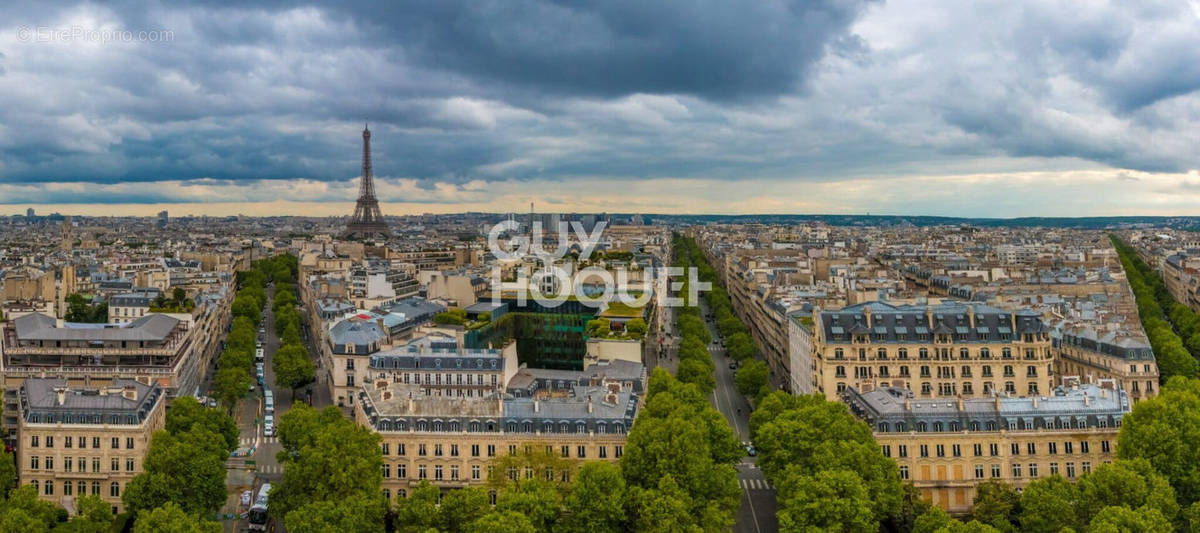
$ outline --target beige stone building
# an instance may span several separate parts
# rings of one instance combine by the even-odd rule
[[[19,391],[20,415],[18,430],[17,461],[19,482],[24,485],[33,485],[41,498],[73,511],[76,498],[88,494],[100,496],[118,512],[123,509],[121,495],[132,478],[144,470],[143,461],[153,432],[165,426],[165,390],[157,384],[149,385],[128,379],[115,379],[109,385],[91,388],[70,386],[65,379],[30,378]]]
[[[1062,326],[1051,333],[1056,357],[1057,371],[1060,380],[1076,379],[1085,383],[1111,378],[1121,388],[1127,392],[1132,402],[1158,395],[1159,372],[1154,354],[1140,327],[1136,325],[1136,333],[1125,331],[1099,331],[1087,326]]]
[[[846,307],[837,311],[817,311],[813,342],[815,391],[835,400],[846,388],[868,391],[880,387],[908,388],[921,398],[945,398],[989,396],[994,392],[1012,395],[1036,395],[1048,393],[1054,386],[1054,354],[1048,328],[1037,313],[1026,311],[1013,312],[975,303],[945,302],[935,305],[893,306],[882,301]]]
[[[898,461],[901,479],[913,483],[925,499],[954,514],[969,512],[979,483],[997,480],[1021,488],[1033,480],[1058,474],[1071,481],[1116,458],[1117,438],[1123,416],[1130,410],[1130,403],[1124,391],[1109,380],[1099,383],[1056,388],[1044,397],[958,399],[954,401],[920,399],[901,389],[882,388],[860,393],[851,387],[842,396],[853,412],[872,427],[883,454]]]

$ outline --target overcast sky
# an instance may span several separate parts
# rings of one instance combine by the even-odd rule
[[[532,2],[528,1],[331,2],[301,6],[229,0],[186,4],[127,2],[49,6],[37,1],[0,3],[0,213],[22,212],[29,205],[75,213],[150,213],[165,207],[174,213],[348,214],[357,191],[362,124],[370,121],[377,185],[385,213],[527,210],[532,200],[540,211],[925,214],[975,216],[1200,214],[1200,2],[998,1],[663,1]]]

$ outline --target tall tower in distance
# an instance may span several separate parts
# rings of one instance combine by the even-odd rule
[[[379,207],[374,188],[370,146],[371,133],[365,125],[363,132],[362,173],[359,196],[357,200],[355,211],[342,236],[350,238],[369,239],[377,237],[385,238],[390,235],[390,231],[384,220]]]

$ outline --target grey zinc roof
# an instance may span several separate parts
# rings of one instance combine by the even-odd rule
[[[1009,340],[1014,327],[1018,333],[1038,333],[1047,331],[1047,327],[1036,313],[1025,311],[1012,312],[973,302],[959,302],[953,301],[930,306],[917,305],[905,306],[895,306],[882,302],[873,302],[849,306],[837,311],[822,311],[819,319],[829,342],[850,341],[848,334],[872,334],[872,342],[920,342],[918,338],[910,336],[909,330],[916,336],[931,333],[964,335],[966,342],[996,342]],[[972,312],[974,316],[974,323],[969,316]],[[870,326],[866,325],[870,314]]]
[[[160,386],[146,385],[127,378],[114,379],[110,387],[100,388],[69,388],[66,380],[50,378],[31,378],[26,380],[21,389],[21,405],[22,415],[29,423],[109,423],[138,424],[144,419],[164,395]],[[127,398],[122,394],[125,389],[132,389],[135,393],[134,399]],[[64,391],[62,404],[58,399],[59,390]]]
[[[13,319],[19,341],[142,341],[163,342],[181,321],[177,319],[163,314],[150,314],[126,324],[106,324],[92,325],[69,324],[63,327],[56,327],[57,321],[52,317],[39,313],[35,313]]]

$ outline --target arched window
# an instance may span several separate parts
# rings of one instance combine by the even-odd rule
[[[468,426],[468,431],[471,432],[479,432],[481,427],[480,423],[477,421],[471,421]]]
[[[562,433],[569,433],[570,431],[570,426],[568,422],[564,421],[562,421],[559,425],[560,427],[559,432]]]
[[[391,500],[391,493],[390,489],[383,489],[383,494],[386,500]]]
[[[1011,359],[1012,357],[1012,353],[1011,348],[1006,347],[1002,349],[1002,358],[1007,359]]]
[[[576,425],[576,433],[586,433],[586,424],[583,422],[578,422]]]
[[[989,348],[985,347],[984,347],[980,349],[980,357],[983,359],[990,359],[990,352]]]
[[[972,421],[969,426],[971,431],[979,431],[980,425],[978,421]]]
[[[842,348],[836,348],[834,352],[834,355],[835,359],[843,359],[844,357],[844,352]]]
[[[880,359],[886,359],[887,357],[887,349],[883,347],[879,347],[877,351],[877,357]]]
[[[929,352],[927,348],[920,348],[919,351],[919,358],[922,359],[928,359],[929,357]]]
[[[881,432],[888,432],[889,428],[889,427],[888,423],[884,422],[879,422],[878,425],[878,431]]]
[[[959,352],[959,355],[960,359],[969,359],[969,350],[966,348],[961,348]]]
[[[110,497],[116,498],[120,496],[120,488],[119,483],[114,481],[110,485]]]
[[[926,432],[928,429],[927,423],[923,421],[919,422],[917,422],[916,427],[916,431],[921,432]]]
[[[100,493],[100,482],[98,481],[93,481],[92,484],[92,494],[98,496]]]
[[[515,422],[511,421],[506,424],[506,431],[511,433],[515,433],[517,429],[517,423]]]
[[[935,421],[933,424],[933,431],[936,432],[942,432],[943,430],[943,423],[940,421]]]
[[[898,351],[898,358],[901,359],[907,359],[908,357],[908,353],[907,348],[899,348]]]
[[[907,425],[905,422],[901,421],[902,422],[897,422],[896,427],[898,432],[903,432],[907,431]]]

